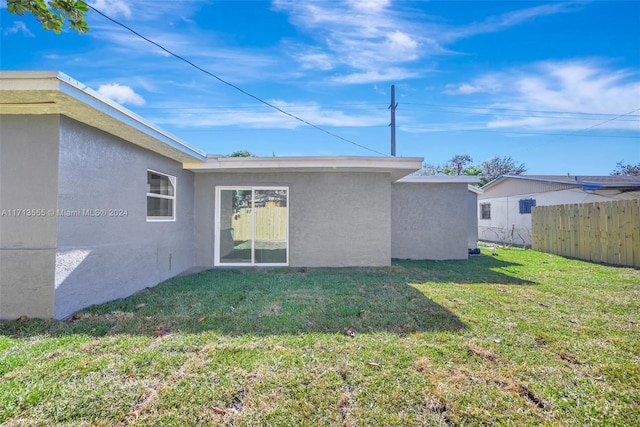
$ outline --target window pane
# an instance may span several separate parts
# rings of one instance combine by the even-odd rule
[[[490,219],[491,217],[491,206],[489,203],[485,203],[480,205],[481,209],[481,219]]]
[[[170,179],[168,176],[162,175],[149,171],[148,172],[148,192],[150,193],[163,195],[170,196],[174,196],[174,189]]]
[[[159,198],[151,196],[147,196],[147,217],[173,217],[173,199],[169,199]]]
[[[256,189],[255,194],[255,198],[254,202],[255,210],[255,263],[287,263],[287,190]]]
[[[523,199],[519,200],[519,213],[522,214],[531,214],[532,212],[532,207],[536,206],[536,200],[534,199]]]
[[[220,263],[251,263],[252,257],[252,247],[251,243],[252,235],[252,223],[251,190],[222,190],[220,193],[220,222],[219,239]]]

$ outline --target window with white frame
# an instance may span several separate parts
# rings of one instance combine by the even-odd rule
[[[487,220],[491,219],[491,204],[489,203],[481,203],[480,206],[480,219]]]
[[[147,170],[147,221],[175,221],[176,177],[151,170]]]

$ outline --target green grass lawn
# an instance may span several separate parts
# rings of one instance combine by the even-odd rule
[[[22,320],[0,323],[0,422],[4,425],[98,425],[227,425],[464,426],[491,425],[538,426],[640,425],[640,270],[593,264],[531,251],[502,249],[496,256],[480,255],[465,261],[436,262],[395,261],[391,268],[331,269],[213,270],[174,279],[130,297],[80,311],[68,322]]]

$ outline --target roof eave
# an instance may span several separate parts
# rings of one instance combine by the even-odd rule
[[[268,172],[300,172],[304,171],[313,172],[382,172],[389,173],[394,182],[420,169],[423,159],[419,158],[375,157],[343,156],[328,156],[316,157],[312,156],[300,157],[236,157],[208,156],[205,162],[185,162],[184,168],[196,172],[210,172],[245,173]]]
[[[407,176],[397,181],[400,183],[429,183],[433,184],[438,183],[454,183],[469,184],[476,183],[480,181],[480,177],[476,176],[448,176],[433,175],[429,176]]]
[[[206,154],[194,148],[120,105],[94,91],[63,73],[52,71],[23,72],[19,71],[0,71],[0,90],[2,94],[2,114],[61,114],[107,132],[162,155],[181,162],[190,161],[190,162],[205,161]]]

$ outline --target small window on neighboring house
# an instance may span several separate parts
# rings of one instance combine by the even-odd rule
[[[175,221],[176,177],[164,174],[151,170],[147,170],[147,221]]]
[[[483,219],[491,219],[491,204],[489,203],[483,203],[481,204],[480,205],[480,218]]]
[[[519,200],[519,213],[522,214],[531,214],[532,212],[532,207],[536,206],[536,200],[534,199],[523,199]]]

